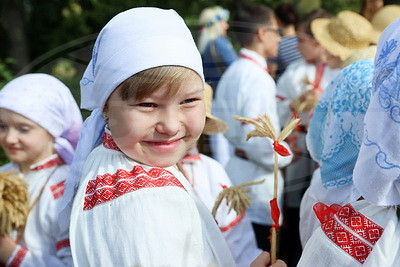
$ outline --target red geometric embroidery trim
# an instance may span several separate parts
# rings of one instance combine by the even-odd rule
[[[362,214],[357,211],[349,204],[343,206],[336,215],[339,220],[348,227],[354,231],[360,236],[365,239],[369,242],[374,245],[378,241],[384,230],[384,229],[375,223],[370,220]]]
[[[119,151],[121,151],[120,150],[110,134],[106,132],[104,132],[103,136],[103,140],[102,142],[104,147],[108,149]]]
[[[360,213],[354,210],[354,209],[349,203],[340,209],[336,215],[337,216],[330,219],[321,225],[323,231],[329,239],[330,239],[340,248],[359,262],[363,264],[371,252],[373,247],[359,239],[359,235],[368,240],[373,240],[372,244],[375,244],[381,236],[383,229],[379,226]],[[346,229],[339,223],[337,218],[356,233],[361,233],[360,235],[356,234],[356,235]],[[372,239],[363,237],[363,233],[369,233],[373,234]],[[360,232],[360,225],[364,225],[368,228]]]
[[[51,184],[50,189],[53,195],[53,198],[56,199],[60,198],[64,193],[65,189],[65,181],[67,180],[64,180],[54,185],[52,185]]]
[[[153,168],[146,172],[142,166],[137,165],[130,171],[119,169],[113,174],[98,175],[95,180],[90,180],[86,187],[83,210],[88,210],[92,209],[96,206],[115,199],[125,194],[130,193],[145,188],[165,187],[170,186],[179,187],[186,190],[177,178],[170,172],[161,168]]]
[[[22,262],[24,258],[28,251],[26,248],[22,247],[20,247],[20,248],[13,259],[9,266],[12,267],[19,267]]]
[[[56,249],[59,250],[64,249],[62,248],[70,247],[70,241],[68,238],[57,242],[56,245]]]
[[[44,163],[40,165],[30,169],[33,171],[36,171],[48,168],[55,166],[61,165],[65,162],[59,157],[57,157]]]

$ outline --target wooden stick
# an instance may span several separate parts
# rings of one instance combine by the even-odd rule
[[[271,230],[271,264],[274,264],[276,261],[277,240],[277,232],[275,227],[272,227]],[[278,153],[276,152],[274,152],[274,162],[275,160],[274,169],[274,198],[276,198],[277,200],[278,184]],[[273,224],[278,223],[280,222],[273,222]]]

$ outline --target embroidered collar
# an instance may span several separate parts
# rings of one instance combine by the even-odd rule
[[[102,143],[105,148],[118,151],[121,151],[113,139],[113,138],[110,131],[106,128],[104,132],[103,137]]]
[[[53,155],[37,163],[30,166],[30,170],[32,171],[36,171],[61,165],[64,163],[63,159],[56,154]]]

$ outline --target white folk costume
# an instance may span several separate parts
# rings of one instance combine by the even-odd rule
[[[85,122],[71,169],[75,179],[67,183],[61,215],[64,220],[71,214],[70,229],[71,249],[75,266],[205,266],[212,264],[219,266],[234,266],[234,261],[227,245],[209,211],[196,196],[187,180],[175,167],[157,168],[136,163],[114,147],[104,147],[101,143],[104,134],[105,124],[102,112],[107,99],[119,84],[137,73],[150,68],[168,65],[182,66],[192,69],[203,79],[201,58],[189,30],[180,16],[174,11],[155,8],[134,8],[119,14],[109,21],[99,34],[94,47],[92,59],[85,72],[81,81],[82,107],[91,110],[91,114]],[[60,220],[60,228],[65,229],[69,225]],[[105,133],[106,141],[111,139],[110,133]]]
[[[308,64],[304,59],[300,59],[290,64],[278,81],[277,86],[277,105],[280,122],[282,128],[295,115],[299,116],[301,120],[301,125],[296,128],[291,138],[296,138],[296,144],[302,151],[297,160],[285,168],[286,193],[286,206],[293,208],[298,208],[303,194],[308,185],[312,174],[316,167],[316,163],[309,157],[305,141],[305,137],[307,132],[307,127],[312,115],[312,111],[294,114],[290,106],[291,103],[309,90],[318,90],[322,92],[336,75],[340,71],[337,69],[332,69],[325,65],[321,64]]]
[[[254,125],[241,123],[233,118],[234,115],[252,118],[256,118],[260,115],[266,114],[270,117],[276,132],[279,133],[279,121],[276,109],[276,89],[274,81],[267,71],[266,60],[256,52],[242,48],[239,54],[239,58],[231,64],[223,75],[218,86],[215,104],[215,115],[225,121],[228,125],[228,129],[224,135],[235,148],[235,155],[230,159],[225,168],[234,185],[238,185],[244,182],[265,179],[263,184],[252,186],[250,193],[253,197],[252,204],[248,210],[249,219],[254,223],[265,225],[272,225],[269,202],[273,197],[273,178],[274,158],[273,141],[266,138],[257,137],[246,141],[247,134],[254,129]],[[279,156],[279,166],[283,167],[290,163],[292,156],[286,157]],[[278,195],[280,196],[278,201],[282,204],[283,182],[281,174],[279,174],[279,182]],[[284,141],[282,144],[290,150]]]
[[[353,173],[353,182],[356,188],[365,199],[345,205],[334,215],[329,214],[323,219],[324,223],[313,234],[307,243],[298,266],[400,266],[400,227],[398,206],[400,202],[399,180],[400,174],[400,161],[398,155],[400,148],[400,121],[397,112],[400,106],[399,95],[400,67],[399,55],[400,51],[400,19],[389,25],[382,34],[379,41],[375,63],[375,67],[371,100],[364,119],[364,134],[359,155]]]
[[[27,74],[15,79],[9,83],[0,91],[0,108],[7,109],[22,115],[38,124],[49,132],[55,139],[54,147],[57,153],[31,166],[29,171],[26,175],[18,174],[27,181],[31,208],[22,237],[13,233],[19,244],[7,262],[7,266],[71,266],[72,262],[69,244],[68,231],[61,232],[57,222],[62,196],[64,192],[64,184],[69,175],[69,167],[79,135],[82,119],[79,109],[68,88],[56,78],[46,74]],[[1,171],[19,170],[18,164],[9,163],[2,167]]]
[[[103,144],[93,150],[89,156],[83,168],[81,186],[76,195],[71,216],[70,235],[75,266],[206,266],[213,264],[220,266],[228,266],[235,263],[220,259],[225,257],[229,259],[230,253],[222,236],[208,209],[195,195],[192,187],[183,175],[175,167],[163,168],[152,167],[137,163],[122,153],[112,139],[111,133],[107,129],[104,135]],[[228,257],[223,254],[227,253]]]
[[[185,171],[185,175],[188,179],[198,197],[203,201],[207,208],[211,211],[218,196],[224,187],[231,187],[232,184],[224,169],[220,163],[213,159],[205,155],[198,153],[197,149],[192,149],[194,150],[182,159],[183,167]],[[215,219],[230,249],[235,260],[236,266],[249,266],[251,263],[261,252],[257,247],[255,238],[251,224],[247,217],[243,217],[237,214],[233,209],[229,212],[229,207],[225,199],[221,203],[217,211]]]
[[[342,205],[355,201],[361,196],[354,186],[352,178],[354,168],[361,144],[364,131],[363,119],[370,102],[374,65],[372,59],[366,59],[355,63],[342,70],[326,89],[317,106],[310,124],[307,136],[307,146],[313,159],[321,166],[314,172],[312,182],[303,197],[300,210],[300,235],[303,248],[314,230],[321,225],[313,210],[314,204],[321,202],[328,206],[335,204]]]

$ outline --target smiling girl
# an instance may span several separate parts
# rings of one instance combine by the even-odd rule
[[[27,181],[30,204],[29,214],[25,226],[17,232],[12,233],[11,236],[5,235],[0,236],[0,262],[10,266],[71,266],[71,257],[67,232],[62,234],[58,231],[58,206],[64,191],[64,183],[68,176],[69,168],[77,142],[82,122],[82,118],[78,107],[68,88],[61,82],[48,74],[28,74],[17,78],[4,86],[0,93],[0,144],[11,162],[1,167],[2,172],[15,170],[19,171],[19,175]]]
[[[67,184],[64,207],[60,223],[63,231],[69,226],[62,222],[67,219],[70,210],[70,236],[73,261],[75,266],[207,266],[212,263],[221,266],[234,266],[233,259],[217,225],[206,207],[196,196],[190,184],[175,165],[196,143],[205,125],[204,82],[201,58],[188,28],[175,11],[155,8],[135,8],[116,15],[101,31],[95,43],[92,58],[81,81],[82,107],[94,111],[85,122],[72,167],[74,180]]]

